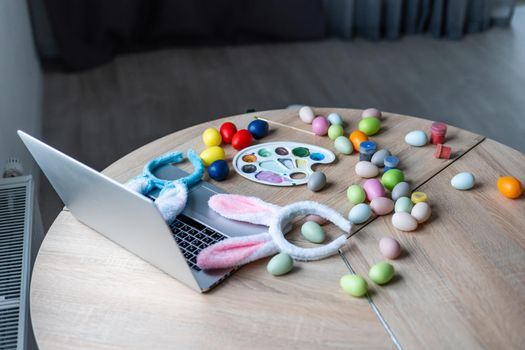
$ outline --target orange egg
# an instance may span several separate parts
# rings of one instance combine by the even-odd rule
[[[519,198],[523,191],[522,185],[519,180],[511,176],[503,176],[498,179],[497,184],[498,189],[500,193],[504,196],[508,198],[514,199]]]
[[[367,141],[368,141],[368,136],[364,133],[358,130],[355,130],[357,131],[353,131],[350,135],[349,138],[352,144],[354,149],[358,152],[360,147],[359,147],[362,142]]]

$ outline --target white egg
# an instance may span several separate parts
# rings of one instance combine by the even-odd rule
[[[420,202],[415,204],[411,211],[411,215],[416,219],[419,224],[423,223],[429,219],[431,215],[431,209],[430,205],[426,202]]]
[[[412,231],[416,229],[418,225],[418,224],[417,220],[408,213],[404,212],[398,212],[393,214],[392,219],[392,223],[395,228],[402,231]]]
[[[361,161],[356,164],[355,169],[355,173],[359,176],[365,178],[370,178],[375,177],[379,174],[379,170],[377,166],[368,161]]]
[[[308,124],[311,124],[315,117],[314,111],[308,106],[304,106],[300,108],[299,112],[299,116],[302,121]]]

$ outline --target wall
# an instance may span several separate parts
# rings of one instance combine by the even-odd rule
[[[2,172],[6,159],[10,156],[16,156],[21,160],[27,173],[32,174],[36,180],[37,169],[31,157],[16,134],[16,129],[21,129],[39,137],[41,133],[42,93],[42,75],[35,49],[29,15],[26,2],[22,0],[0,0],[0,172]]]

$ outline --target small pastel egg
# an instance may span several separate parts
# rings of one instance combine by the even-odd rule
[[[352,144],[349,139],[344,136],[340,136],[335,139],[334,144],[335,149],[339,152],[348,155],[352,153],[353,152],[353,148]]]
[[[208,168],[208,175],[213,179],[217,181],[222,181],[226,179],[229,173],[228,163],[224,160],[215,160],[217,161],[212,162]]]
[[[455,188],[459,190],[468,190],[474,187],[475,182],[475,178],[473,174],[469,172],[461,172],[454,176],[451,180],[451,185]]]
[[[361,276],[353,274],[348,274],[341,277],[340,281],[340,285],[343,290],[348,294],[355,297],[362,297],[367,293],[368,285],[365,279]]]
[[[203,132],[202,137],[202,139],[204,144],[209,147],[215,146],[219,146],[222,142],[222,138],[220,133],[217,129],[213,128],[208,128]]]
[[[365,178],[371,178],[376,176],[379,174],[379,170],[377,166],[368,161],[359,161],[355,166],[355,173],[359,176]]]
[[[411,211],[414,205],[410,198],[406,197],[401,197],[396,200],[394,210],[396,213],[400,212],[411,213]]]
[[[202,160],[205,166],[209,166],[212,163],[217,160],[224,160],[225,158],[225,154],[224,149],[218,146],[212,146],[200,153],[200,157]]]
[[[391,191],[392,191],[394,187],[398,184],[402,182],[404,182],[404,174],[401,170],[397,169],[390,169],[384,173],[381,178],[381,181],[384,187]]]
[[[410,185],[406,182],[399,182],[399,183],[395,185],[391,192],[391,198],[395,201],[396,201],[401,197],[409,197],[410,195]]]
[[[253,138],[252,134],[247,130],[246,129],[242,129],[238,131],[237,131],[233,137],[231,143],[233,148],[237,150],[241,150],[249,146],[250,146],[251,142],[252,142]]]
[[[288,254],[284,253],[279,253],[270,260],[267,265],[267,271],[271,274],[275,276],[279,276],[289,273],[293,268],[293,260]]]
[[[386,157],[391,155],[390,151],[386,149],[382,149],[377,151],[372,155],[371,162],[375,165],[379,167],[384,167],[384,161]]]
[[[379,249],[382,254],[387,258],[392,260],[398,258],[401,253],[401,247],[398,241],[393,238],[389,237],[384,237],[380,240],[379,245]]]
[[[414,230],[417,228],[418,224],[417,220],[408,213],[404,212],[397,212],[393,214],[392,219],[392,223],[395,228],[399,230],[409,232]]]
[[[419,224],[423,223],[429,219],[431,215],[431,209],[430,205],[426,202],[420,202],[416,204],[415,204],[411,211],[411,214],[416,220]]]
[[[332,124],[328,129],[328,135],[331,140],[334,140],[343,135],[344,135],[344,131],[342,126],[339,124]]]
[[[394,267],[389,263],[385,262],[381,262],[372,266],[369,271],[368,275],[373,282],[379,285],[387,284],[394,276],[395,272]]]
[[[311,107],[308,106],[304,106],[300,108],[299,112],[299,116],[300,118],[304,123],[311,124],[315,117],[315,115]]]
[[[363,188],[366,194],[367,199],[371,202],[374,198],[381,197],[385,197],[385,190],[383,186],[380,181],[376,178],[372,178],[365,181],[363,185]]]
[[[316,116],[312,122],[312,130],[315,134],[319,136],[323,136],[326,135],[330,124],[327,119],[323,116]]]
[[[362,118],[358,125],[358,129],[368,136],[371,136],[377,134],[377,133],[380,129],[381,125],[381,123],[379,119],[374,117],[370,117],[366,118]]]
[[[330,113],[327,117],[328,120],[333,126],[334,124],[343,126],[343,121],[341,116],[337,113],[333,112],[334,113]]]
[[[504,196],[510,199],[515,199],[520,197],[523,192],[523,188],[521,182],[517,178],[510,176],[503,176],[498,179],[497,183],[497,187],[500,193]]]
[[[350,211],[348,217],[349,221],[353,223],[354,224],[360,224],[366,222],[370,217],[372,213],[370,206],[364,203],[362,203],[355,205]]]
[[[232,141],[233,137],[237,131],[236,125],[230,122],[226,122],[221,125],[220,129],[220,133],[224,142],[230,144]]]
[[[265,121],[260,119],[256,119],[249,123],[247,130],[252,134],[253,138],[257,139],[261,139],[267,135],[269,130],[269,126],[268,122]]]
[[[426,193],[419,191],[415,191],[417,192],[413,192],[411,196],[411,201],[415,204],[428,201],[428,197]]]
[[[394,210],[394,203],[390,198],[382,197],[376,197],[370,202],[370,206],[372,210],[375,214],[379,216],[386,215],[390,213]]]
[[[304,219],[307,221],[311,221],[315,222],[320,225],[325,225],[328,221],[320,216],[316,215],[309,215]]]
[[[361,117],[364,118],[374,117],[380,119],[381,119],[382,115],[380,111],[378,109],[374,108],[370,108],[366,109],[362,112]]]
[[[319,171],[315,171],[315,172],[311,174],[308,180],[307,184],[307,188],[312,191],[315,192],[320,191],[326,184],[326,176],[323,172]]]
[[[428,142],[428,137],[424,131],[419,130],[415,130],[408,133],[405,137],[405,142],[410,145],[413,146],[420,147],[426,145]]]
[[[301,230],[301,234],[309,241],[313,243],[322,243],[325,239],[325,233],[324,231],[319,224],[313,221],[307,221],[302,225]]]
[[[350,202],[354,204],[358,204],[364,202],[366,197],[365,191],[364,190],[361,186],[357,185],[352,185],[348,187],[347,192],[347,196]]]

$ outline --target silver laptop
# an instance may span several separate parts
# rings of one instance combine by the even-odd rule
[[[66,206],[78,220],[190,287],[201,292],[208,291],[236,269],[226,269],[211,271],[202,271],[196,264],[196,256],[204,248],[227,237],[253,234],[262,232],[266,229],[260,226],[228,220],[218,215],[208,207],[208,200],[211,195],[224,192],[212,184],[202,181],[190,189],[187,207],[169,227],[152,201],[157,193],[149,194],[150,198],[134,192],[117,182],[23,132],[17,132]],[[175,179],[189,175],[172,164],[160,168],[155,175],[160,178]]]

